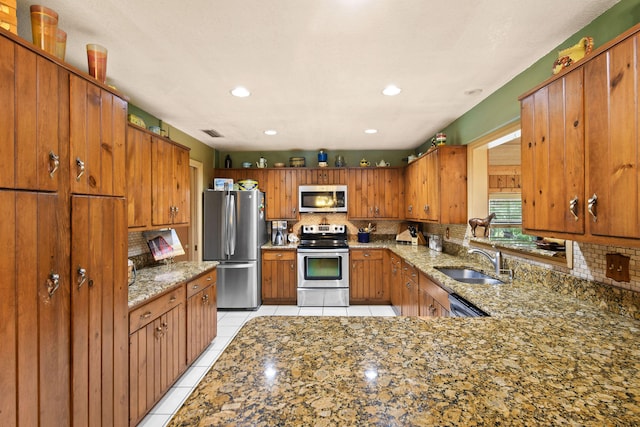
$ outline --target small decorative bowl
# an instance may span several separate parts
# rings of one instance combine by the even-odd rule
[[[239,180],[238,183],[239,189],[245,191],[250,191],[256,189],[258,185],[258,181],[250,179],[246,179],[242,180]]]
[[[285,167],[285,164],[281,162],[277,162],[276,164],[275,162],[273,166],[277,168],[284,167]]]
[[[252,163],[250,162],[243,162],[242,165],[243,168],[250,168],[252,167]]]

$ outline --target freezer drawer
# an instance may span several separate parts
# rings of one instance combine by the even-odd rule
[[[338,307],[349,307],[349,288],[298,288],[297,293],[297,305],[301,307],[329,307],[333,306]]]
[[[217,300],[218,308],[253,309],[257,309],[261,304],[261,294],[260,271],[258,262],[254,261],[249,262],[231,263],[220,263],[217,267]]]

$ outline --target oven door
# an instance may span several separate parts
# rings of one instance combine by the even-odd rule
[[[298,288],[349,288],[349,249],[299,249],[297,251],[298,281]]]

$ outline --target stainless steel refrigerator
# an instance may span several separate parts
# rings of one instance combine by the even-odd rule
[[[264,193],[257,191],[215,191],[209,190],[204,192],[203,201],[203,259],[209,261],[219,261],[217,268],[217,308],[256,309],[261,305],[261,246],[268,240],[264,208]]]

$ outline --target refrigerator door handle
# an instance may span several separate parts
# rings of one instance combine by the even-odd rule
[[[218,264],[215,269],[238,269],[249,268],[253,266],[255,264],[249,263],[243,263],[239,264]]]
[[[228,224],[230,229],[228,234],[229,254],[231,256],[235,255],[237,232],[236,204],[235,195],[230,195],[229,212],[229,217]]]
[[[226,192],[224,199],[224,210],[223,219],[222,236],[222,240],[224,247],[224,253],[225,257],[229,257],[229,243],[228,236],[229,232],[228,227],[229,209],[230,193]]]

